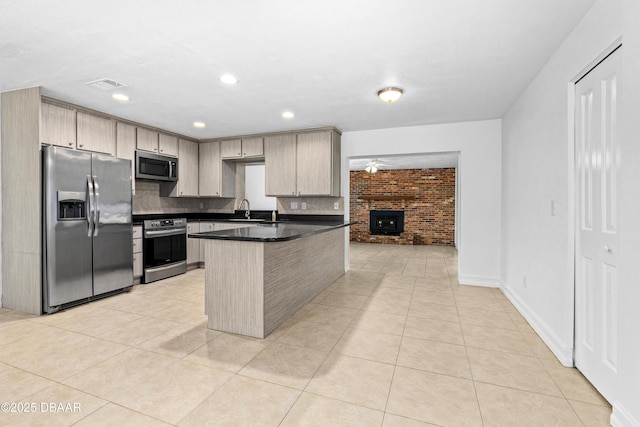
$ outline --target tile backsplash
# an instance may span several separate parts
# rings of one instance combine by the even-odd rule
[[[344,197],[279,197],[277,200],[277,209],[279,214],[293,214],[302,215],[306,214],[311,215],[344,215]],[[292,208],[292,203],[297,204],[297,208]],[[306,209],[303,209],[303,203],[306,203]],[[334,209],[337,202],[338,208]]]
[[[213,213],[233,213],[236,201],[237,200],[228,198],[187,198],[161,197],[159,193],[160,183],[151,181],[136,180],[136,190],[133,196],[133,214],[178,213],[200,212]],[[201,203],[203,207],[200,208]]]
[[[144,214],[173,213],[192,213],[196,212],[211,213],[233,213],[239,200],[244,199],[244,173],[236,175],[236,188],[242,190],[236,192],[237,199],[227,198],[192,198],[160,197],[160,182],[136,180],[136,190],[133,196],[133,214],[137,215]],[[277,202],[277,209],[280,214],[317,215],[344,215],[344,197],[285,197],[278,197]],[[297,209],[290,206],[292,202],[297,203]],[[306,203],[306,209],[302,209],[302,203]],[[338,203],[338,209],[334,209],[336,203]]]

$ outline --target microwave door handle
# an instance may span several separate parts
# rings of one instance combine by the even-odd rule
[[[87,219],[88,232],[87,236],[91,238],[93,231],[93,220],[94,200],[94,196],[93,183],[90,175],[87,175],[87,186],[88,202],[88,206],[85,210],[85,214]]]
[[[173,174],[172,171],[173,168],[172,161],[169,160],[168,162],[169,166],[169,178],[171,178]]]
[[[100,201],[99,184],[96,176],[93,176],[94,187],[95,199],[95,208],[94,233],[94,237],[98,236],[99,227],[100,223]]]

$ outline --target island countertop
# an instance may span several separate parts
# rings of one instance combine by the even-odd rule
[[[251,241],[260,242],[275,242],[288,241],[349,226],[350,222],[330,223],[311,223],[289,222],[257,222],[255,226],[189,234],[188,238],[195,238],[221,240]],[[239,224],[248,224],[245,222],[239,222]]]

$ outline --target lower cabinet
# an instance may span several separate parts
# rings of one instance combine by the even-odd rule
[[[202,261],[200,255],[200,239],[194,238],[187,238],[187,262],[188,266],[195,264],[197,264]],[[200,232],[200,223],[196,221],[192,222],[188,222],[187,227],[187,232],[188,234]]]
[[[200,221],[200,232],[217,231],[221,230],[242,228],[256,226],[255,222],[250,224],[245,223],[231,222],[220,222]],[[205,239],[193,239],[195,240],[199,240],[199,252],[200,262],[205,262],[204,247]]]
[[[134,282],[138,282],[143,273],[143,257],[142,250],[143,246],[142,241],[143,233],[141,225],[133,225],[133,272]]]

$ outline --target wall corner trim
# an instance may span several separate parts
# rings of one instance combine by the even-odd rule
[[[636,419],[623,407],[619,401],[614,401],[612,406],[613,408],[612,413],[610,418],[610,422],[611,426],[616,427],[640,427],[640,422]]]
[[[573,354],[573,346],[565,344],[547,325],[534,311],[530,309],[528,305],[514,293],[510,291],[508,287],[502,285],[501,290],[504,294],[522,315],[534,330],[555,355],[564,367],[574,367]]]

